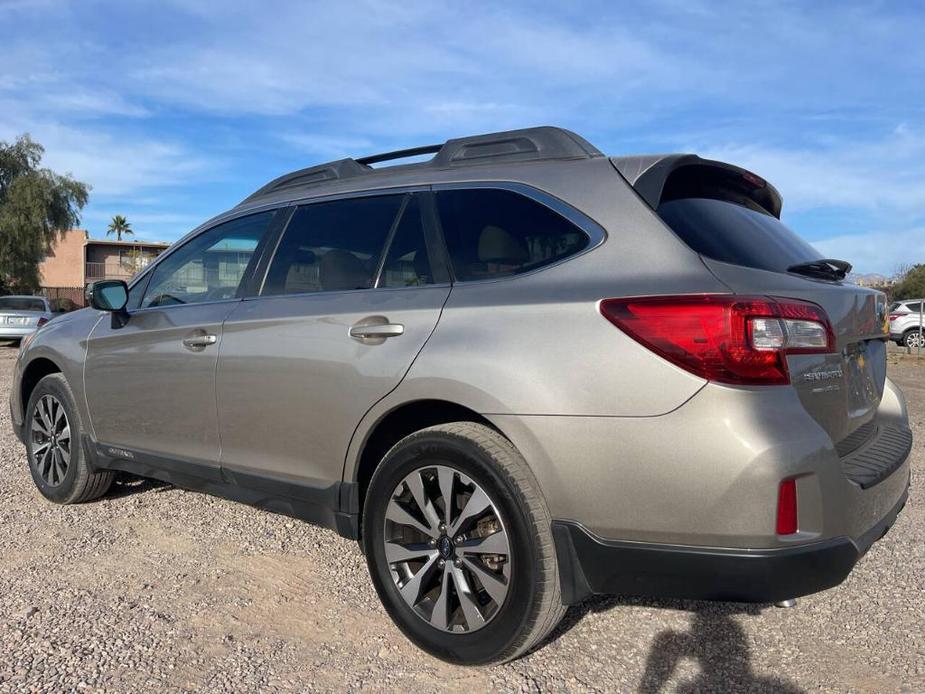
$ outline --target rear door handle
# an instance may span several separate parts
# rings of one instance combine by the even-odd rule
[[[396,337],[402,335],[405,327],[401,324],[388,324],[377,324],[355,325],[350,328],[349,333],[351,337],[362,339],[370,339]]]
[[[195,351],[200,351],[206,347],[215,344],[217,341],[217,336],[212,334],[207,334],[188,337],[182,340],[183,345],[188,349]]]

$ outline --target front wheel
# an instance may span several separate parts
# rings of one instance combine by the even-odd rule
[[[109,471],[96,471],[90,466],[80,441],[82,425],[71,389],[61,374],[51,374],[41,379],[30,396],[25,412],[24,434],[30,471],[35,484],[44,497],[56,503],[69,504],[92,500],[105,494],[112,482],[114,474]]]
[[[372,579],[385,608],[401,630],[420,647],[443,660],[470,665],[507,661],[529,651],[559,622],[563,612],[549,512],[528,467],[512,444],[497,432],[481,424],[465,422],[434,426],[406,437],[388,452],[370,482],[363,518],[363,543]]]

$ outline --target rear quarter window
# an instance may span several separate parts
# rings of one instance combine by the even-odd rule
[[[547,206],[513,191],[497,189],[460,189],[440,191],[436,196],[440,220],[456,279],[460,281],[472,281],[510,276],[537,269],[569,257],[585,249],[590,244],[590,238],[584,231]]]

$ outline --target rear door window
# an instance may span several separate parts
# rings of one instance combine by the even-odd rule
[[[310,204],[297,209],[287,227],[269,268],[262,294],[270,295],[368,289],[373,287],[381,258],[393,227],[396,223],[405,195],[390,195],[386,196],[363,197]]]
[[[377,287],[394,288],[413,286],[421,286],[434,283],[433,275],[427,249],[422,221],[420,200],[418,195],[412,195],[406,204],[388,251]]]
[[[439,216],[456,279],[462,281],[489,279],[519,274],[548,265],[580,252],[588,246],[590,239],[585,232],[550,208],[519,193],[500,189],[455,189],[441,191],[436,194]]]

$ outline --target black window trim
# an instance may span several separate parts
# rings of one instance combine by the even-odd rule
[[[268,244],[277,232],[283,221],[287,224],[292,212],[288,210],[292,202],[277,202],[256,206],[242,210],[235,210],[218,216],[200,225],[179,239],[150,263],[143,272],[133,279],[128,286],[129,292],[142,282],[144,286],[142,292],[142,302],[148,289],[148,285],[158,265],[199,237],[226,223],[265,212],[272,212],[276,213],[255,250],[255,257],[259,255],[257,263],[246,270],[239,285],[236,296],[232,298],[192,303],[130,308],[129,314],[148,311],[178,309],[194,306],[201,306],[237,302],[247,297],[247,293],[253,285],[253,280],[265,258]]]
[[[268,247],[273,251],[266,254],[266,262],[258,274],[260,281],[255,283],[258,291],[243,298],[248,301],[302,297],[327,296],[347,293],[404,291],[446,287],[452,284],[447,268],[449,263],[445,258],[445,250],[434,248],[435,236],[432,219],[434,212],[430,185],[417,184],[412,185],[354,191],[302,198],[288,202],[292,209],[286,221]],[[319,291],[276,294],[264,294],[269,268],[279,249],[280,243],[297,208],[309,205],[368,197],[385,197],[395,195],[403,196],[399,211],[387,236],[376,273],[374,286],[363,289],[351,289],[331,291]],[[428,254],[435,282],[429,285],[402,287],[378,287],[382,266],[388,253],[402,215],[408,206],[411,195],[420,195],[422,221]],[[442,276],[438,278],[438,267]]]
[[[585,214],[564,201],[546,192],[527,184],[505,181],[468,181],[432,184],[431,188],[434,196],[443,190],[475,190],[484,189],[509,191],[523,196],[546,207],[572,224],[588,237],[589,243],[581,250],[552,262],[525,272],[474,280],[458,280],[453,270],[442,229],[440,228],[441,245],[451,272],[453,284],[468,285],[508,281],[542,272],[573,260],[594,250],[607,240],[607,233],[603,227]],[[436,224],[440,227],[439,218],[435,199],[433,213]]]

